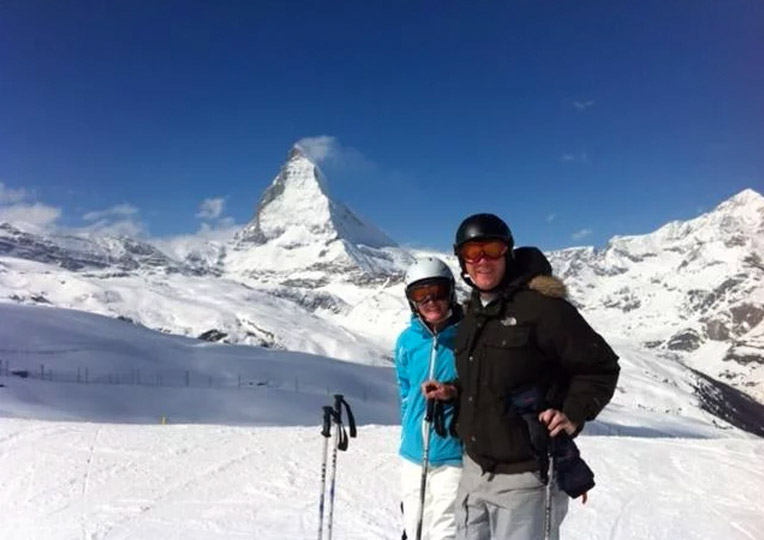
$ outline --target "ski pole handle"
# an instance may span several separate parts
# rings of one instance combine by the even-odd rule
[[[432,422],[434,416],[436,403],[436,399],[427,399],[426,403],[425,422]]]
[[[333,416],[334,411],[331,406],[323,406],[323,425],[321,435],[326,438],[330,438],[331,428],[331,424]]]

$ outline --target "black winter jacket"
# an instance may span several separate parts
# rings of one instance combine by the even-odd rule
[[[619,373],[618,358],[602,337],[593,330],[573,306],[564,299],[565,289],[560,281],[548,275],[539,275],[531,269],[525,275],[516,277],[505,286],[500,297],[483,308],[478,292],[473,292],[455,341],[455,354],[458,374],[459,410],[456,428],[469,456],[485,470],[500,473],[515,473],[536,470],[539,466],[531,444],[526,424],[510,405],[510,395],[525,388],[540,387],[546,394],[548,407],[560,409],[580,428],[585,421],[594,419],[613,396]]]

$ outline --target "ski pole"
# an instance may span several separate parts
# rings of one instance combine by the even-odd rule
[[[337,451],[346,451],[348,447],[348,436],[342,425],[342,407],[344,406],[348,416],[348,423],[350,431],[350,437],[356,437],[356,424],[349,405],[341,394],[334,394],[335,401],[332,415],[336,425],[335,429],[334,446],[332,456],[332,464],[329,499],[329,510],[327,532],[327,540],[331,540],[333,529],[333,516],[336,475]]]
[[[318,540],[321,540],[323,532],[323,519],[325,494],[326,476],[328,449],[328,440],[330,436],[333,413],[333,408],[330,406],[323,406],[323,425],[321,434],[324,438],[323,450],[321,468],[321,486],[319,506]]]
[[[552,520],[552,494],[553,484],[555,480],[555,459],[554,438],[550,436],[547,452],[548,465],[547,474],[547,481],[545,493],[544,537],[544,540],[551,540]]]
[[[434,399],[428,399],[426,402],[425,416],[423,420],[423,443],[422,474],[420,484],[420,501],[418,513],[416,536],[416,540],[421,540],[422,536],[423,518],[426,493],[426,489],[427,475],[429,471],[429,449],[431,436],[432,426],[436,403]],[[433,380],[435,372],[435,367],[437,355],[438,341],[438,334],[433,332],[433,339],[430,354],[428,370],[428,380]]]
[[[416,536],[416,540],[421,540],[422,536],[423,519],[426,491],[427,475],[429,471],[429,450],[435,405],[435,400],[429,399],[426,404],[426,412],[424,420],[425,424],[423,427],[423,447],[422,472],[420,484],[420,503],[418,513]]]

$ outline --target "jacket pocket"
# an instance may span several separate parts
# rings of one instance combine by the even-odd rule
[[[531,342],[531,328],[527,326],[517,326],[519,327],[508,328],[496,333],[485,345],[485,372],[487,384],[496,395],[506,397],[511,391],[519,386],[535,383],[538,376],[539,362]]]

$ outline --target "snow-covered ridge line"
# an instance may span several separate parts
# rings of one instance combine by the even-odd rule
[[[24,232],[8,224],[0,226],[0,302],[42,304],[77,309],[128,319],[151,328],[185,336],[314,353],[361,363],[389,364],[393,340],[406,323],[408,313],[400,278],[416,253],[397,246],[373,226],[362,222],[329,196],[317,167],[303,153],[294,150],[259,203],[252,221],[235,238],[192,246],[186,239],[172,257],[156,247],[134,239],[97,237],[75,238]],[[707,213],[685,222],[672,222],[647,235],[614,237],[602,250],[586,247],[547,252],[556,273],[565,280],[574,302],[598,331],[613,339],[624,340],[657,359],[681,362],[764,402],[764,196],[747,189]],[[459,272],[451,254],[440,254]]]

